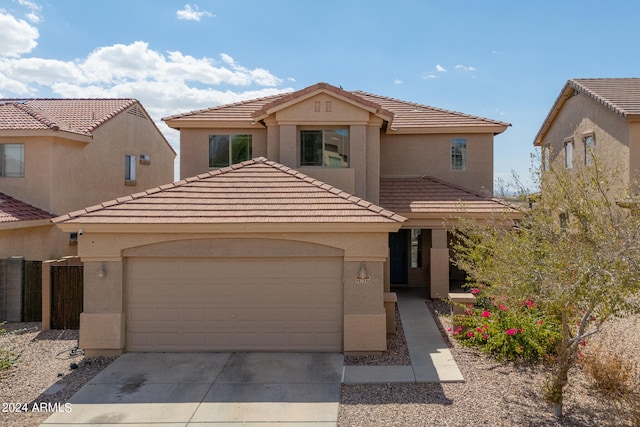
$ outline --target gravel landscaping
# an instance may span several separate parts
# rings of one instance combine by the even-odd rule
[[[559,421],[553,417],[551,408],[542,398],[540,392],[545,372],[544,367],[499,363],[476,351],[462,347],[449,337],[450,318],[447,304],[427,301],[427,305],[435,317],[443,335],[465,379],[464,383],[442,384],[393,384],[342,386],[338,426],[461,426],[476,425],[499,426],[633,426],[629,412],[604,397],[595,390],[590,379],[576,367],[565,401],[565,418]],[[86,358],[80,353],[71,353],[77,342],[77,331],[40,331],[39,323],[4,324],[5,329],[14,333],[0,337],[0,348],[20,354],[20,359],[14,367],[0,373],[0,399],[3,404],[3,411],[0,415],[0,425],[12,427],[37,426],[48,417],[51,413],[33,411],[33,404],[63,404],[80,388],[116,358]],[[618,352],[626,356],[640,360],[636,350],[640,348],[637,317],[621,319],[606,328],[589,347],[603,351]],[[378,356],[345,357],[345,363],[352,365],[401,365],[410,363],[399,316],[396,310],[397,335],[389,337],[389,352]],[[4,411],[10,403],[27,404],[27,412],[9,413]],[[638,375],[637,360],[634,374]],[[72,362],[78,366],[71,370]]]

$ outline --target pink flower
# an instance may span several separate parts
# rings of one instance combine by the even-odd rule
[[[463,329],[462,326],[458,326],[456,330],[452,333],[455,335],[459,334],[462,330]]]
[[[581,343],[581,344],[584,348],[587,344],[586,340],[582,340]]]
[[[518,330],[519,333],[522,333],[523,331],[522,327],[521,329],[520,327]]]
[[[474,289],[471,289],[470,293],[473,294],[477,294],[481,291],[477,288],[472,288]]]
[[[452,332],[453,329],[452,328],[448,328],[447,330],[448,332]]]
[[[515,335],[517,331],[515,330],[517,329],[511,328],[509,329],[507,329],[506,332],[507,335],[511,336]]]
[[[503,304],[499,304],[499,310],[504,311],[508,311],[508,307],[507,306]]]
[[[480,315],[484,318],[486,318],[491,316],[491,314],[488,310],[484,310],[482,314]]]
[[[482,335],[482,338],[486,340],[488,337],[488,333],[487,335],[486,333]]]
[[[539,320],[536,322],[540,325],[542,325],[544,323],[543,320]]]
[[[484,330],[480,327],[478,327],[475,329],[479,332],[482,332]]]
[[[474,332],[468,332],[467,335],[470,339],[472,337],[474,336]]]

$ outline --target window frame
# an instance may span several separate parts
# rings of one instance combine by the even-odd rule
[[[208,150],[208,165],[210,169],[216,169],[230,166],[230,165],[251,159],[253,154],[253,147],[252,149],[253,141],[253,135],[249,133],[237,134],[224,134],[213,134],[209,135]],[[212,156],[212,144],[215,143],[217,138],[226,138],[226,155],[227,159],[226,163],[214,163],[218,154]],[[247,153],[244,159],[233,160],[235,159],[234,150],[234,143],[241,143],[248,140],[248,144],[246,149]],[[239,152],[237,157],[242,157]]]
[[[592,131],[583,135],[582,139],[583,143],[584,155],[584,166],[592,166],[593,164],[595,150],[596,146],[596,142],[595,135]],[[586,142],[590,139],[590,143]]]
[[[564,141],[565,163],[565,168],[568,169],[572,169],[573,167],[573,157],[575,149],[575,146],[573,138],[566,138]],[[570,147],[571,149],[568,148]]]
[[[319,167],[337,169],[350,168],[350,151],[351,147],[350,138],[350,131],[349,127],[323,127],[321,128],[303,128],[298,130],[298,145],[299,151],[298,162],[298,166],[303,167]],[[315,132],[320,133],[321,141],[321,151],[318,161],[313,162],[305,161],[305,151],[303,148],[303,133],[310,133]],[[341,141],[343,153],[340,152],[340,146],[338,146],[338,151],[327,150],[326,147],[332,144],[327,144],[327,136],[333,133],[338,134],[345,138]],[[339,159],[340,165],[335,164],[331,165],[331,157],[327,158],[327,152],[335,152],[338,156],[332,158]]]
[[[467,162],[468,152],[467,145],[468,143],[467,138],[452,138],[450,142],[450,171],[466,171],[467,167]],[[456,154],[456,147],[460,151]],[[460,150],[460,146],[464,147]],[[456,160],[459,159],[459,162]]]
[[[134,155],[125,154],[125,162],[124,179],[126,185],[135,185],[137,181],[136,168],[136,156]]]
[[[0,143],[0,178],[25,178],[25,150],[24,143]],[[6,154],[6,149],[8,146],[17,147],[19,148],[18,168],[19,168],[18,172],[12,172],[9,174],[7,174],[7,160],[9,159]]]

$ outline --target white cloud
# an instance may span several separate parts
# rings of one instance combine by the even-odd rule
[[[447,71],[444,67],[439,64],[437,64],[436,67],[436,71],[441,72],[445,72]]]
[[[437,79],[438,77],[437,75],[433,74],[424,74],[420,76],[422,77],[421,78],[426,80],[433,79]]]
[[[398,79],[396,78],[393,83],[395,85],[399,85],[404,84],[404,81],[400,79]]]
[[[469,72],[476,71],[476,68],[472,66],[468,66],[460,65],[461,64],[457,65],[453,68],[459,71],[465,72]]]
[[[16,57],[22,54],[28,53],[34,49],[37,45],[37,41],[39,34],[38,29],[21,19],[17,19],[12,15],[0,8],[0,28],[3,28],[0,32],[0,57]]]
[[[216,16],[207,11],[199,11],[198,5],[194,4],[193,6],[189,4],[185,4],[184,9],[176,11],[177,19],[185,20],[200,21],[204,17],[214,17]]]

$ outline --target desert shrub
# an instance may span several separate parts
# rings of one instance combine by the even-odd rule
[[[0,346],[0,371],[5,370],[14,365],[19,359],[20,355],[6,349]],[[0,331],[0,338],[1,338],[9,333],[3,327]],[[3,322],[0,326],[4,324]]]
[[[457,316],[454,320],[455,327],[452,331],[454,337],[463,345],[476,348],[495,357],[499,360],[523,360],[534,361],[554,358],[561,339],[561,331],[559,325],[539,310],[535,301],[531,299],[527,299],[514,306],[508,306],[502,301],[498,301],[484,296],[481,287],[472,289],[472,293],[476,294],[478,304],[471,307],[466,307],[466,314]]]

